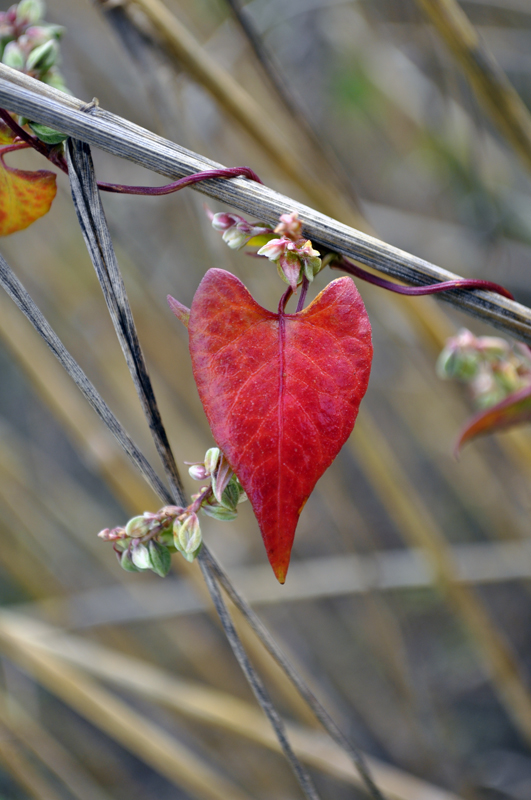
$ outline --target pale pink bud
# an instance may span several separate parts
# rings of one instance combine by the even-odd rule
[[[274,230],[275,233],[281,234],[289,237],[294,240],[301,238],[302,228],[302,223],[298,218],[298,212],[294,211],[289,214],[283,214],[279,216],[280,221]]]
[[[285,237],[277,239],[273,239],[268,242],[258,250],[257,255],[265,257],[272,261],[277,261],[285,252],[288,247],[293,244],[290,240]]]

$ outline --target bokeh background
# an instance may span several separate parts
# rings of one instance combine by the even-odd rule
[[[387,796],[404,800],[527,800],[531,795],[531,569],[530,512],[531,436],[526,428],[474,442],[455,461],[453,444],[472,407],[463,387],[438,380],[434,364],[446,337],[465,325],[478,335],[493,331],[432,298],[406,299],[360,284],[373,324],[375,355],[371,381],[355,432],[314,492],[301,517],[287,583],[280,588],[269,568],[251,508],[244,504],[234,524],[203,518],[204,538],[349,736],[377,761],[376,781],[385,762],[397,769],[385,775]],[[3,293],[0,298],[0,797],[41,799],[296,798],[300,792],[283,759],[264,744],[259,711],[234,659],[201,586],[198,567],[176,558],[170,577],[126,574],[96,532],[160,505],[20,312]],[[72,93],[226,165],[249,165],[272,187],[458,274],[501,282],[524,304],[531,304],[531,187],[527,171],[487,118],[464,75],[414,0],[252,0],[243,10],[269,57],[267,72],[225,0],[165,0],[165,5],[197,40],[196,57],[213,59],[220,74],[231,74],[253,100],[291,169],[248,132],[174,54],[138,5],[80,0],[48,0],[48,20],[65,26],[62,69]],[[236,273],[264,306],[274,309],[283,288],[272,265],[229,250],[206,219],[202,194],[189,190],[162,198],[103,196],[105,210],[163,417],[178,463],[200,460],[213,442],[193,383],[185,333],[165,305],[168,292],[189,306],[204,271],[215,265]],[[4,255],[63,341],[156,468],[158,460],[79,230],[65,175],[58,175],[58,195],[48,216],[0,243]],[[465,0],[460,4],[526,103],[531,103],[531,4],[526,0]],[[306,758],[323,798],[364,798],[365,794],[312,734],[317,725],[286,680],[242,626],[245,643],[284,717],[297,723],[322,757]],[[111,182],[159,186],[163,178],[94,150],[98,178]],[[40,156],[26,152],[10,156],[11,165],[46,168]],[[271,82],[271,68],[290,98],[285,105]],[[315,281],[314,294],[336,275],[325,270]],[[184,474],[190,492],[198,486]]]

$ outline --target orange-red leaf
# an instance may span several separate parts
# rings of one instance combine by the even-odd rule
[[[515,426],[531,422],[531,386],[527,386],[522,389],[510,395],[502,401],[484,411],[480,412],[471,419],[461,433],[455,449],[456,455],[464,444],[477,436],[497,432]]]
[[[190,349],[195,379],[214,438],[238,476],[251,502],[260,527],[269,559],[278,580],[283,583],[286,577],[295,530],[302,509],[319,478],[332,462],[351,432],[368,382],[372,355],[370,323],[362,301],[352,280],[346,276],[330,283],[306,309],[296,314],[272,313],[259,306],[236,276],[221,270],[208,270],[194,297],[189,320]]]
[[[48,212],[56,193],[56,175],[48,170],[26,171],[8,167],[2,160],[0,150],[0,236],[4,236],[24,229]]]
[[[0,120],[0,145],[6,145],[11,144],[15,141],[16,136],[6,124]]]

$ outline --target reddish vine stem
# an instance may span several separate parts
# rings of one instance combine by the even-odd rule
[[[261,184],[262,182],[253,170],[248,167],[236,167],[224,169],[212,170],[192,174],[169,184],[159,187],[125,186],[123,185],[98,182],[98,189],[112,193],[137,195],[158,196],[166,195],[177,191],[198,182],[209,179],[220,178],[230,178],[242,176]]]
[[[481,289],[493,292],[512,300],[514,296],[502,286],[493,282],[475,279],[460,279],[415,287],[403,286],[375,275],[354,264],[346,257],[334,254],[334,258],[329,263],[330,268],[340,270],[380,287],[399,294],[411,296],[420,296],[438,293],[452,289]],[[231,178],[243,176],[263,185],[259,177],[250,167],[237,167],[211,170],[195,173],[160,187],[129,186],[102,182],[97,183],[99,189],[112,193],[149,196],[162,196],[176,192],[183,188],[205,180],[219,178]],[[49,145],[32,136],[20,126],[6,110],[0,108],[0,117],[22,142],[0,148],[1,155],[25,147],[32,147],[68,175],[68,166],[62,153],[54,146]],[[304,277],[297,306],[296,313],[302,310],[308,287],[308,280]],[[283,312],[292,292],[284,294],[281,301]]]
[[[238,177],[242,176],[261,184],[262,182],[256,173],[249,167],[244,166],[231,168],[211,170],[192,174],[169,184],[158,187],[130,186],[103,182],[98,182],[98,188],[102,191],[123,194],[149,196],[161,196],[173,193],[193,184],[208,179]],[[37,138],[32,136],[19,125],[7,111],[0,109],[0,117],[17,137],[23,141],[27,147],[31,147],[49,160],[66,174],[68,174],[68,167],[63,155],[53,146],[48,145]],[[2,149],[3,154],[15,149],[23,149],[14,145]]]
[[[29,148],[31,146],[24,142],[16,142],[11,145],[3,146],[0,149],[0,160],[4,161],[3,158],[7,153]]]
[[[50,161],[57,167],[68,175],[68,169],[64,158],[55,145],[51,146],[32,136],[21,126],[17,123],[11,115],[5,109],[0,109],[0,117],[15,135],[30,147],[34,149]],[[1,149],[3,153],[9,152],[6,147]]]
[[[482,289],[499,294],[513,301],[515,297],[506,289],[499,284],[488,281],[476,279],[459,279],[416,287],[404,286],[389,281],[373,274],[356,265],[344,256],[336,255],[329,264],[331,269],[338,269],[380,287],[396,293],[411,296],[418,296],[434,294],[452,289]]]

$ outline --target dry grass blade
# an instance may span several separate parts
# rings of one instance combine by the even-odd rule
[[[36,800],[61,800],[60,796],[52,785],[44,777],[34,765],[22,746],[12,738],[8,732],[0,727],[0,762],[7,772],[11,774],[17,783],[24,788],[28,795]]]
[[[531,116],[525,105],[490,52],[482,42],[475,29],[463,11],[455,0],[415,0],[429,18],[444,41],[456,58],[469,79],[478,98],[504,137],[531,172]]]
[[[115,739],[177,786],[183,788],[199,800],[224,800],[228,797],[238,800],[251,800],[247,794],[161,728],[130,708],[120,699],[84,676],[82,672],[65,664],[46,653],[18,642],[4,640],[4,646],[11,658],[32,672],[43,685],[99,728]]]
[[[21,740],[27,748],[33,752],[42,763],[63,782],[73,796],[79,800],[110,800],[109,795],[100,788],[78,762],[77,764],[67,750],[32,717],[21,708],[12,697],[0,692],[0,720],[12,733],[15,737]]]
[[[86,113],[82,102],[59,92],[5,66],[0,64],[0,105],[109,152],[133,161],[157,172],[175,178],[221,166],[97,107],[93,107]],[[457,275],[360,232],[264,186],[238,178],[229,181],[218,179],[200,183],[198,190],[261,219],[276,224],[279,214],[296,209],[304,223],[304,233],[315,242],[332,251],[340,253],[407,283],[418,285],[460,279]],[[455,289],[444,293],[443,299],[516,338],[531,344],[531,310],[515,302],[488,292]]]
[[[96,271],[113,324],[159,454],[172,488],[175,501],[186,506],[184,490],[160,415],[137,334],[125,288],[117,262],[98,191],[90,150],[88,146],[69,139],[66,149],[69,175],[74,203],[87,248]]]
[[[250,739],[277,752],[281,752],[278,740],[261,713],[244,701],[196,682],[182,680],[152,665],[89,641],[83,640],[40,622],[36,622],[16,613],[4,612],[0,617],[0,638],[14,646],[48,653],[105,681],[130,690],[191,718]],[[330,742],[320,733],[289,724],[287,728],[298,756],[307,763],[322,771],[361,788],[366,788],[358,773],[342,750]],[[459,800],[455,795],[376,759],[367,758],[370,769],[385,795],[391,800]]]

